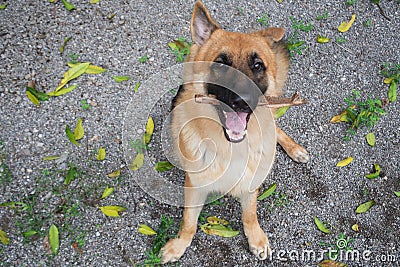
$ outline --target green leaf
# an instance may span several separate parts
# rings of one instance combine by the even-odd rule
[[[119,212],[125,211],[126,209],[126,208],[118,206],[101,206],[103,207],[99,207],[102,212],[107,216],[112,217],[119,217]]]
[[[60,158],[61,157],[57,155],[55,156],[49,156],[43,157],[44,162],[45,161],[49,161],[56,160]]]
[[[375,147],[376,140],[375,135],[371,132],[366,135],[366,139],[368,144],[373,147],[374,145]]]
[[[103,199],[109,196],[114,192],[114,188],[106,187],[101,197],[101,199]]]
[[[206,223],[207,224],[200,225],[200,227],[203,231],[205,233],[211,235],[216,235],[229,238],[229,237],[233,237],[239,234],[239,231],[235,231],[233,230],[229,227],[222,225],[218,224],[214,224]]]
[[[82,118],[79,118],[77,122],[77,124],[74,130],[74,139],[77,141],[83,138],[84,134],[84,129],[82,125]]]
[[[30,207],[26,204],[22,202],[5,202],[0,204],[0,207],[5,207],[13,209],[16,209],[22,211],[28,210]]]
[[[146,235],[155,235],[158,233],[150,227],[144,224],[141,224],[138,229],[138,232],[143,234]]]
[[[128,76],[113,76],[114,80],[119,83],[121,83],[121,82],[130,80],[130,77]]]
[[[72,4],[66,1],[67,0],[62,0],[62,2],[67,10],[70,11],[76,9],[76,7]]]
[[[391,102],[395,102],[397,98],[397,85],[395,80],[392,80],[390,84],[388,95],[389,101]]]
[[[110,178],[115,178],[119,176],[120,176],[121,172],[121,169],[119,169],[115,171],[106,175]]]
[[[71,130],[67,124],[66,127],[66,134],[69,140],[74,144],[78,146],[79,146],[79,144],[75,139],[74,133]]]
[[[374,173],[371,173],[364,176],[369,179],[374,179],[378,177],[379,177],[381,171],[381,167],[377,164],[374,164]]]
[[[36,100],[43,101],[47,101],[50,97],[46,94],[35,89],[35,88],[28,86],[26,88],[27,92],[28,91],[38,99]]]
[[[135,171],[139,169],[143,166],[144,160],[144,154],[140,153],[139,152],[131,164],[129,165],[129,169]]]
[[[90,0],[89,4],[90,3],[91,4],[95,4],[100,2],[100,0]]]
[[[0,10],[4,10],[7,6],[7,4],[4,4],[0,5]]]
[[[158,161],[154,167],[154,169],[158,171],[159,172],[169,171],[170,170],[174,168],[174,165],[172,164],[168,161],[160,161],[159,163]]]
[[[39,107],[40,106],[40,102],[39,101],[31,92],[27,91],[26,90],[26,94],[29,100],[34,104]]]
[[[61,45],[59,49],[61,54],[62,52],[63,54],[66,45],[68,41],[70,41],[72,37],[69,37],[65,38],[62,45]]]
[[[400,197],[400,191],[394,191],[394,194],[398,197]]]
[[[73,166],[71,166],[68,171],[65,180],[64,178],[64,183],[65,185],[69,185],[72,181],[76,179],[77,175],[77,168]]]
[[[69,69],[68,71],[64,73],[64,76],[59,85],[54,91],[58,91],[62,88],[70,81],[80,76],[85,73],[90,64],[91,63],[88,62],[84,63],[79,63],[75,66]]]
[[[319,230],[323,232],[323,233],[330,234],[331,232],[322,221],[320,221],[315,215],[314,217],[314,222]]]
[[[257,199],[260,201],[268,197],[274,193],[277,187],[277,185],[278,184],[274,183],[270,185],[267,190],[265,190],[260,196],[259,195]]]
[[[96,159],[100,161],[104,160],[106,156],[106,150],[104,148],[100,147],[98,151],[98,153]]]
[[[29,230],[27,231],[26,231],[22,233],[25,238],[28,238],[37,234],[38,234],[38,232],[34,230]]]
[[[290,107],[291,106],[285,106],[287,107],[282,107],[277,109],[275,112],[275,119],[277,119],[283,116]]]
[[[135,85],[134,89],[133,89],[135,93],[136,93],[139,88],[141,84],[140,82],[137,82]]]
[[[85,73],[88,74],[100,74],[106,71],[108,71],[107,70],[101,67],[90,64],[86,70]],[[72,68],[82,63],[74,63],[70,62],[69,61],[68,66]]]
[[[336,166],[341,167],[343,167],[349,165],[353,160],[353,158],[351,157],[349,157],[345,159],[340,161],[336,164]]]
[[[54,97],[63,95],[68,93],[74,90],[79,85],[73,85],[66,88],[63,88],[57,91],[48,92],[47,95],[50,96],[54,96]]]
[[[328,43],[330,40],[330,38],[318,35],[317,38],[317,42],[320,43]]]
[[[7,245],[10,243],[10,239],[8,237],[6,232],[4,232],[1,228],[0,230],[0,240],[2,244]]]
[[[206,219],[208,223],[214,225],[218,224],[223,225],[229,225],[229,222],[223,219],[217,218],[219,217],[211,216],[210,217],[206,217],[208,218]]]
[[[371,201],[366,202],[362,204],[361,204],[357,207],[355,212],[358,213],[358,214],[367,212],[374,204],[375,206],[375,201],[373,200],[369,200]]]
[[[49,231],[49,241],[51,250],[55,256],[56,254],[57,256],[59,249],[59,244],[60,246],[59,239],[59,235],[58,228],[53,224],[52,224]]]

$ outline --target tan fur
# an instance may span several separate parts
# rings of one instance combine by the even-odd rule
[[[299,161],[307,161],[308,157],[306,150],[296,143],[279,128],[275,129],[275,124],[269,108],[259,106],[253,112],[248,122],[246,139],[239,143],[230,143],[225,137],[216,111],[211,105],[195,103],[193,95],[206,93],[203,84],[185,84],[185,90],[177,97],[171,125],[172,139],[183,168],[187,170],[185,181],[185,207],[182,224],[177,238],[170,240],[162,249],[162,263],[173,262],[179,259],[190,244],[197,228],[197,218],[209,193],[214,192],[227,193],[240,199],[243,212],[242,217],[244,231],[248,239],[250,250],[260,259],[265,259],[270,253],[270,249],[268,239],[258,223],[257,216],[257,200],[258,188],[267,175],[274,160],[277,140],[293,159]],[[286,80],[289,61],[285,47],[281,41],[284,31],[280,28],[270,28],[248,34],[224,31],[216,23],[202,3],[198,1],[194,8],[191,25],[192,39],[196,42],[192,47],[188,62],[205,61],[214,61],[221,52],[228,52],[232,57],[232,67],[239,69],[251,79],[256,79],[248,68],[246,56],[254,52],[258,54],[267,67],[266,74],[259,80],[268,84],[267,96],[279,96],[283,94],[283,87]],[[186,67],[184,75],[195,75],[207,70]],[[207,22],[210,31],[197,32],[198,24]]]

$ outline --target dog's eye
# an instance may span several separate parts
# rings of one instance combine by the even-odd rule
[[[253,65],[253,70],[259,72],[264,71],[265,69],[265,65],[261,62],[255,62]]]

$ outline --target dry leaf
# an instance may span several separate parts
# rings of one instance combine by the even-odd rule
[[[353,14],[351,20],[348,22],[342,22],[338,28],[339,31],[343,33],[349,30],[352,25],[354,22],[356,18],[356,14]]]
[[[318,264],[319,267],[346,267],[348,266],[344,264],[339,262],[336,262],[332,260],[324,260],[319,263]]]

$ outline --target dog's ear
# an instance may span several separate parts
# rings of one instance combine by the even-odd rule
[[[271,45],[275,42],[278,42],[283,38],[285,30],[283,28],[271,27],[256,32],[253,34],[266,38],[269,44],[270,45]]]
[[[191,21],[191,31],[192,39],[198,46],[202,46],[209,38],[214,31],[220,27],[212,17],[207,9],[201,1],[197,1],[194,8]]]

